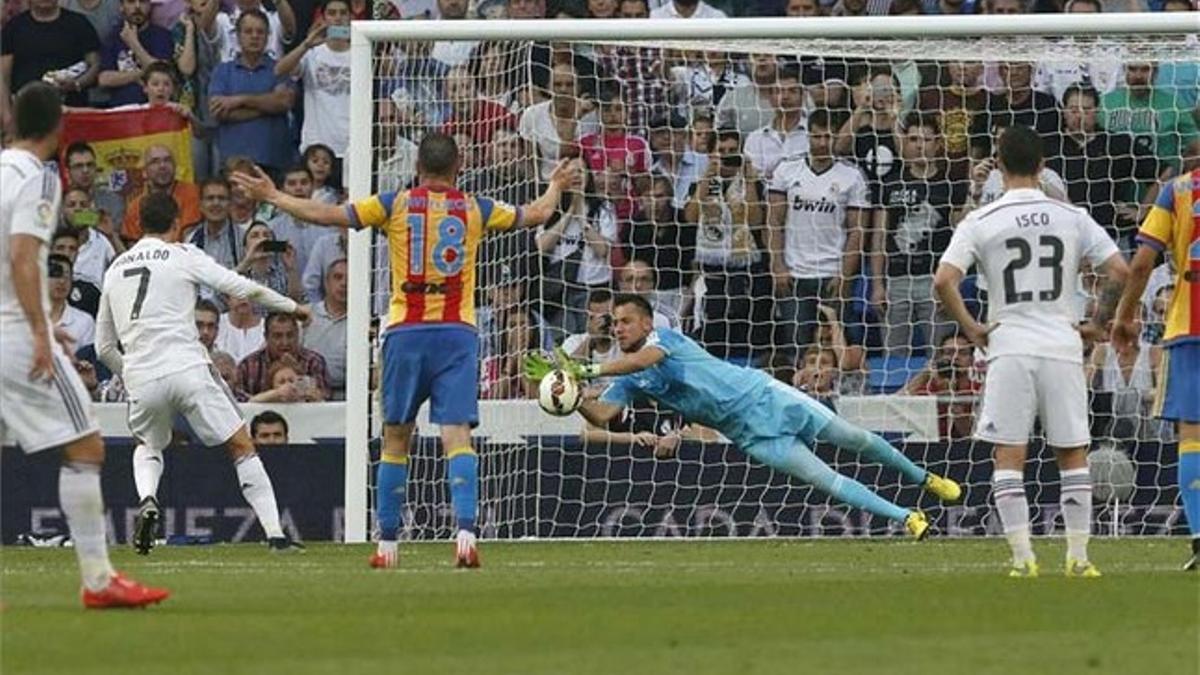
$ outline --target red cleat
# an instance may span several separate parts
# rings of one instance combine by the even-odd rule
[[[473,569],[481,567],[477,546],[475,533],[464,530],[460,530],[456,537],[455,567],[460,568],[468,568]]]
[[[119,573],[115,573],[111,578],[108,586],[100,591],[94,591],[84,588],[82,592],[82,598],[85,608],[92,609],[127,608],[141,608],[158,603],[168,598],[170,594],[168,590],[144,586],[135,581],[128,579]]]

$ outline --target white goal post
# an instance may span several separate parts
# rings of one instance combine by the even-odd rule
[[[1101,36],[1138,45],[1154,58],[1163,58],[1151,36],[1200,34],[1200,13],[1103,14],[789,19],[785,18],[751,18],[716,20],[355,21],[352,25],[351,50],[350,138],[346,161],[348,195],[352,201],[366,197],[375,189],[373,134],[376,99],[374,54],[380,42],[479,40],[606,43],[635,41],[649,46],[695,45],[698,50],[736,42],[744,52],[752,52],[757,42],[770,43],[769,51],[780,53],[875,53],[896,54],[919,48],[927,41],[941,44],[940,53],[956,53],[962,60],[983,60],[990,54],[1003,54],[1014,44],[1031,44],[1040,36]],[[378,430],[373,411],[378,404],[369,389],[374,347],[368,337],[376,309],[372,304],[374,256],[371,231],[351,232],[348,249],[349,267],[348,345],[346,367],[345,542],[364,542],[370,537],[369,494],[370,445]],[[1025,60],[1033,56],[1008,52],[1008,59]],[[852,45],[842,51],[836,44]]]

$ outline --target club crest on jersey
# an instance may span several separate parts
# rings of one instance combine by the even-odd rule
[[[37,223],[43,228],[50,228],[54,220],[54,209],[53,204],[48,201],[42,201],[37,204],[36,209]]]

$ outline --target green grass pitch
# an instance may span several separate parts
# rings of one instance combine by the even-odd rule
[[[304,555],[276,556],[255,545],[161,548],[144,560],[124,548],[115,553],[115,564],[143,581],[169,586],[175,597],[149,611],[83,612],[78,602],[74,558],[69,550],[2,549],[0,670],[6,675],[29,673],[132,675],[370,673],[669,674],[846,673],[1050,673],[1196,673],[1200,667],[1200,576],[1176,572],[1187,545],[1180,539],[1093,540],[1092,556],[1106,575],[1097,581],[1061,577],[1061,540],[1037,541],[1044,576],[1031,581],[1003,577],[1003,540],[927,541],[784,540],[725,542],[484,543],[481,571],[452,570],[450,543],[409,545],[403,552],[402,570],[369,570],[366,546],[315,545]]]

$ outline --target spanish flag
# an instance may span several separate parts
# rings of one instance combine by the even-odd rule
[[[73,142],[86,141],[95,151],[97,162],[97,183],[126,198],[141,193],[143,181],[142,167],[145,150],[154,145],[163,145],[170,149],[175,159],[177,180],[193,182],[190,122],[170,107],[142,105],[109,110],[69,110],[64,115],[63,135],[60,140],[60,165],[65,181],[67,173],[65,151]]]

